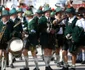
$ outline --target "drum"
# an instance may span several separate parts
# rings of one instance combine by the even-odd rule
[[[22,51],[22,50],[24,46],[24,44],[22,40],[18,38],[14,38],[16,39],[12,39],[9,44],[9,49],[13,52],[17,52]]]

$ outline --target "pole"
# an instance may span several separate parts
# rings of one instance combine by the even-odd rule
[[[2,6],[4,1],[2,0],[1,0],[1,4]]]

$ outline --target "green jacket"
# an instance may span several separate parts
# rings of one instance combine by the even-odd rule
[[[27,30],[27,23],[28,23],[25,17],[26,16],[22,16],[22,19],[18,18],[22,21],[23,19],[23,24],[21,21],[23,30],[24,31],[26,32]]]
[[[14,23],[10,20],[9,20],[6,25],[2,23],[4,22],[0,21],[0,32],[3,32],[3,27],[6,26],[6,28],[2,38],[2,41],[5,42],[9,41],[12,37],[13,27],[12,23]]]
[[[38,26],[38,24],[36,20],[36,17],[34,17],[29,23],[28,21],[28,26],[27,26],[29,34],[33,33],[32,30],[34,30],[36,34]]]
[[[82,41],[84,37],[84,29],[80,27],[76,26],[75,26],[72,33],[72,38],[75,43],[78,43]]]
[[[21,38],[22,36],[22,30],[23,32],[22,24],[19,24],[19,25],[13,28],[13,36],[16,37]],[[13,23],[13,27],[14,26],[21,20],[18,18],[17,17]]]
[[[65,32],[64,32],[66,37],[67,34],[72,34],[74,28],[77,20],[79,19],[75,18],[72,22],[73,23],[68,23],[68,19],[67,18],[66,25]]]
[[[47,20],[45,16],[42,16],[38,21],[38,26],[39,24],[38,28],[39,26],[39,31],[42,32],[46,32],[47,26]]]

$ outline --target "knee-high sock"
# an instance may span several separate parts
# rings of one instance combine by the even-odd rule
[[[77,65],[72,65],[71,68],[75,68],[76,66]]]
[[[28,56],[24,56],[25,60],[26,68],[29,68],[28,63]]]
[[[51,56],[44,56],[45,66],[47,67],[51,65],[49,65],[51,58]]]
[[[82,60],[85,61],[85,52],[82,52]]]
[[[4,57],[0,58],[0,66],[1,68],[3,61],[2,63],[2,58]],[[6,70],[6,59],[4,59],[4,63],[5,61],[4,66]]]
[[[14,56],[13,57],[12,53],[9,53],[10,65],[14,63],[13,62]]]
[[[59,63],[60,57],[57,53],[56,56],[56,63]]]
[[[36,68],[39,69],[38,64],[38,58],[36,57],[34,57],[34,60]]]
[[[68,62],[64,62],[64,67],[68,67]]]

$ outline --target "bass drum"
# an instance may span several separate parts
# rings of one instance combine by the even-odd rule
[[[15,52],[17,52],[22,51],[22,50],[24,46],[24,44],[22,40],[18,38],[14,38],[16,39],[12,39],[9,44],[9,47],[10,51]]]

